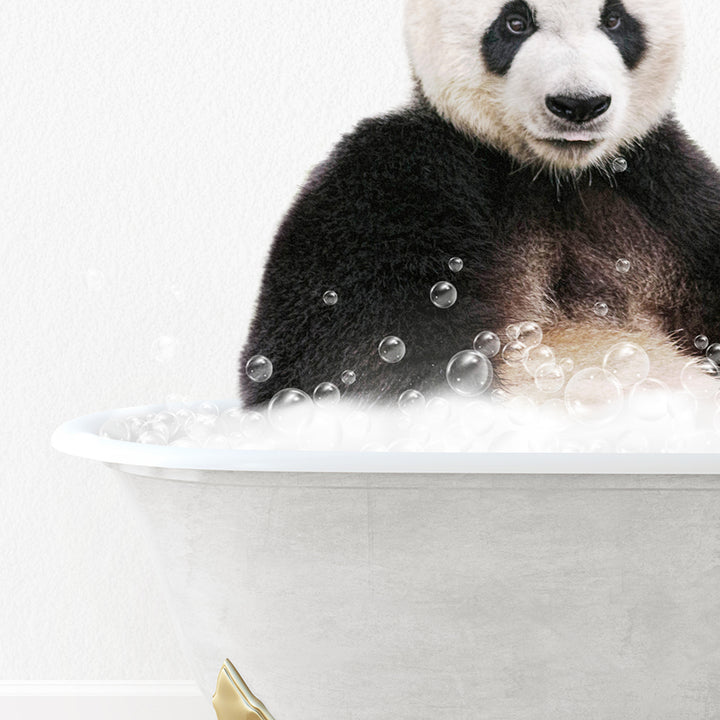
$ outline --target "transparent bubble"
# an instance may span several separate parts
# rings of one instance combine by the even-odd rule
[[[454,257],[449,260],[448,264],[449,268],[453,273],[457,273],[461,271],[464,267],[464,263],[462,259],[458,257]]]
[[[525,453],[529,451],[529,442],[526,434],[518,431],[508,431],[493,439],[488,448],[488,452],[506,453],[504,452],[519,453]]]
[[[219,434],[212,434],[207,437],[203,443],[203,447],[209,449],[226,449],[230,448],[230,441],[227,436]]]
[[[669,409],[668,405],[669,389],[666,384],[659,380],[652,378],[648,378],[635,384],[630,393],[628,402],[630,411],[636,416],[646,421],[656,421],[665,417],[668,413]]]
[[[211,402],[205,401],[204,402],[198,403],[195,408],[195,411],[198,416],[213,416],[215,417],[219,415],[219,409],[217,405]]]
[[[720,373],[717,366],[707,357],[705,358],[693,359],[686,363],[681,373],[681,383],[684,389],[697,399],[708,400],[712,398],[717,391],[718,387],[717,383],[720,378]]]
[[[720,343],[716,343],[709,345],[706,350],[706,357],[712,361],[716,366],[720,366]]]
[[[614,173],[621,173],[625,172],[628,168],[628,163],[626,159],[622,156],[618,156],[613,159],[611,165],[612,169]]]
[[[332,290],[328,290],[323,294],[322,298],[324,303],[329,306],[333,306],[337,304],[338,300],[338,293]]]
[[[162,425],[166,427],[170,436],[174,435],[181,430],[181,423],[175,414],[167,411],[162,411],[154,415],[150,422],[152,425]]]
[[[568,383],[565,390],[565,403],[568,413],[576,420],[584,424],[593,425],[602,425],[615,419],[623,409],[623,392],[622,385],[613,375],[599,367],[590,367],[575,374]]]
[[[543,332],[539,324],[535,322],[528,321],[520,324],[519,327],[517,340],[523,344],[528,348],[532,348],[541,344],[543,337]]]
[[[596,315],[600,317],[604,317],[608,315],[609,311],[609,306],[604,302],[599,302],[595,303],[593,310]]]
[[[437,307],[442,309],[446,309],[454,305],[457,299],[457,290],[452,284],[446,281],[441,281],[432,286],[430,293],[430,297],[433,304]]]
[[[263,355],[254,355],[247,361],[245,370],[248,378],[254,382],[260,383],[265,382],[272,376],[273,370],[273,364],[268,358]]]
[[[141,433],[138,437],[137,442],[142,444],[161,445],[167,445],[167,438],[163,435],[159,433],[147,430]]]
[[[126,420],[130,433],[130,440],[136,440],[140,433],[141,429],[144,424],[144,420],[139,417],[130,417],[126,419]]]
[[[697,349],[703,351],[707,349],[709,345],[709,340],[707,336],[703,335],[697,335],[694,340],[694,344]]]
[[[449,402],[445,398],[439,397],[434,397],[427,401],[426,410],[426,414],[429,421],[430,422],[437,425],[444,424],[450,417],[452,412],[452,408]]]
[[[127,422],[119,418],[109,418],[101,427],[99,431],[99,436],[116,440],[130,441],[132,436],[130,428]]]
[[[716,433],[720,434],[720,409],[719,409],[715,411],[713,418],[713,427]]]
[[[494,332],[488,331],[481,331],[475,338],[473,344],[474,349],[489,358],[492,358],[496,356],[500,350],[501,346],[500,338]]]
[[[574,367],[574,359],[567,357],[560,360],[558,364],[563,370],[566,375],[569,375],[573,371]]]
[[[398,400],[398,406],[403,413],[408,416],[415,416],[425,410],[426,402],[424,395],[420,392],[413,389],[403,391]]]
[[[362,440],[368,435],[371,429],[372,423],[371,419],[367,412],[360,410],[355,410],[347,415],[342,421],[342,431],[344,436],[356,440]]]
[[[268,424],[264,415],[256,411],[249,411],[243,417],[240,428],[242,435],[250,441],[260,440],[268,431]]]
[[[617,260],[615,267],[617,272],[623,274],[627,274],[631,268],[631,264],[630,260],[623,258]]]
[[[565,374],[561,366],[552,362],[541,365],[535,372],[534,379],[536,387],[543,393],[555,393],[562,389],[565,382]]]
[[[603,362],[603,368],[617,379],[622,387],[628,387],[647,378],[650,370],[650,360],[645,350],[637,344],[629,342],[622,342],[612,346],[605,355]]]
[[[237,405],[224,410],[219,417],[218,426],[222,433],[229,435],[237,435],[241,434],[245,415],[245,411]]]
[[[104,273],[97,268],[91,267],[85,273],[84,279],[87,287],[90,291],[97,292],[103,289],[106,284],[106,278]]]
[[[177,348],[177,340],[173,337],[165,335],[159,337],[153,342],[151,350],[153,356],[156,361],[161,364],[165,364],[171,361],[175,356]]]
[[[676,391],[671,394],[668,400],[668,404],[670,415],[681,425],[685,427],[690,427],[694,424],[695,420],[698,402],[694,395],[686,391]]]
[[[329,407],[337,404],[340,400],[341,395],[340,391],[336,385],[330,382],[324,382],[317,385],[313,392],[313,398],[316,404],[321,407]]]
[[[520,324],[511,324],[506,327],[505,331],[507,338],[511,341],[518,340],[520,332]]]
[[[502,352],[502,357],[505,363],[511,366],[521,366],[524,362],[528,354],[528,350],[521,342],[514,340],[505,345]]]
[[[198,413],[193,420],[188,422],[185,427],[186,434],[192,439],[202,444],[210,435],[216,433],[215,428],[218,418],[214,415]]]
[[[499,388],[492,391],[490,395],[491,401],[497,405],[501,405],[507,403],[511,398],[510,394],[506,391]]]
[[[530,375],[534,377],[540,367],[550,363],[555,364],[555,355],[553,350],[546,345],[539,345],[528,350],[524,360],[524,364],[525,368]]]
[[[486,391],[492,383],[493,375],[492,365],[488,358],[483,354],[473,350],[465,350],[453,355],[446,368],[446,379],[451,389],[460,396],[471,397],[479,395]]]
[[[341,375],[341,381],[346,385],[351,385],[355,383],[357,379],[356,373],[351,370],[344,370]]]
[[[163,444],[167,444],[171,435],[170,428],[161,421],[157,422],[153,419],[148,419],[143,425],[140,430],[139,437],[145,434],[150,434],[162,437],[163,441]]]
[[[188,408],[184,407],[179,409],[174,412],[175,417],[179,424],[181,430],[184,430],[187,426],[189,422],[194,421],[196,416],[194,412]]]
[[[274,395],[268,406],[268,416],[271,423],[274,427],[282,432],[290,433],[298,430],[312,419],[314,412],[314,406],[311,398],[304,391],[294,388],[285,388]]]
[[[398,363],[403,359],[406,353],[406,347],[403,341],[399,338],[395,336],[388,336],[381,341],[378,347],[378,352],[382,360],[390,364]]]

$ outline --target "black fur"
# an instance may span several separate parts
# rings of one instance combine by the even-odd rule
[[[626,66],[631,70],[637,66],[644,55],[647,47],[644,29],[640,21],[627,12],[621,0],[606,0],[601,16],[601,28],[617,47]],[[606,26],[607,20],[613,14],[620,18],[620,23],[617,29],[611,29]]]
[[[502,76],[508,72],[517,53],[526,39],[532,35],[536,29],[531,11],[527,4],[521,0],[513,0],[504,6],[496,19],[483,36],[481,47],[482,56],[488,69],[495,74]],[[512,15],[518,15],[525,19],[528,29],[524,34],[516,34],[511,32],[507,25],[507,18]]]
[[[666,282],[678,290],[675,297],[655,302],[649,309],[689,352],[694,337],[701,333],[720,341],[720,257],[717,250],[720,227],[720,175],[670,116],[644,140],[642,150],[626,153],[629,171],[606,179],[597,174],[563,186],[561,193],[549,176],[535,179],[531,170],[518,171],[509,157],[459,133],[421,98],[412,107],[377,119],[365,120],[341,142],[297,198],[278,231],[266,267],[257,310],[240,363],[241,394],[246,404],[262,403],[283,387],[298,387],[309,393],[322,381],[333,381],[348,395],[378,396],[444,384],[445,365],[454,352],[471,347],[474,336],[482,329],[500,330],[510,322],[531,318],[512,316],[512,263],[522,263],[524,238],[530,229],[547,228],[547,238],[559,237],[550,251],[557,256],[547,290],[560,310],[569,315],[585,301],[609,297],[616,316],[607,320],[620,326],[628,320],[629,296],[611,269],[622,251],[637,252],[639,235],[649,234],[674,261],[666,267],[651,268],[642,283]],[[251,383],[244,373],[245,362],[254,354],[268,355],[276,369],[270,381],[261,384]],[[376,352],[379,341],[387,335],[398,335],[407,344],[406,358],[395,366],[384,363]],[[456,305],[445,310],[434,307],[429,298],[430,287],[439,280],[451,280],[459,290]],[[356,371],[358,381],[345,389],[339,377],[346,368]],[[446,264],[453,255],[464,259],[465,268],[454,276]],[[321,295],[330,288],[340,295],[336,306],[324,305]],[[587,248],[588,262],[577,255],[580,246]]]

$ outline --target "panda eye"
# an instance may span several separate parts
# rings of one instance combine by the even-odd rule
[[[613,12],[606,17],[603,23],[606,29],[613,31],[618,29],[621,24],[621,17],[619,13]]]
[[[510,32],[516,35],[522,35],[527,33],[530,27],[528,20],[521,15],[515,14],[507,16],[506,20],[506,26]]]

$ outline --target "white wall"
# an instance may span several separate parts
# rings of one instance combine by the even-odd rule
[[[244,338],[266,250],[281,215],[307,172],[358,119],[401,104],[410,92],[401,34],[401,3],[376,0],[348,4],[321,0],[210,1],[162,0],[6,0],[0,4],[0,222],[3,277],[0,286],[1,457],[0,462],[0,683],[181,683],[193,681],[166,618],[166,609],[132,516],[111,474],[104,467],[57,454],[48,447],[51,431],[64,420],[99,409],[150,403],[177,392],[200,398],[234,396],[236,356]],[[680,114],[695,137],[720,162],[720,81],[715,80],[720,62],[720,6],[686,0],[691,9],[687,71],[678,101]],[[163,364],[153,358],[152,343],[164,334],[177,340],[176,356]]]

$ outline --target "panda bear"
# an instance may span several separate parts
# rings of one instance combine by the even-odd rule
[[[527,320],[539,324],[556,357],[569,357],[576,368],[601,364],[604,352],[619,341],[632,341],[647,350],[654,375],[677,387],[682,369],[695,354],[698,335],[720,340],[720,175],[672,116],[671,100],[679,74],[683,41],[682,0],[406,0],[406,40],[416,88],[411,104],[395,112],[360,122],[312,172],[280,226],[269,254],[255,316],[240,361],[240,392],[247,406],[266,402],[282,388],[299,388],[310,394],[318,384],[331,381],[351,397],[370,402],[395,398],[409,388],[432,393],[445,388],[448,359],[471,346],[479,330],[490,330],[504,338],[505,328]],[[527,372],[501,360],[501,353],[494,358],[494,386],[520,392],[527,388]],[[401,338],[407,351],[400,363],[383,362],[377,345],[386,335]],[[252,382],[244,368],[253,355],[269,357],[275,370],[267,382]],[[436,307],[429,292],[440,280],[452,283],[458,296],[452,307]],[[460,272],[447,266],[452,258],[463,260]],[[352,384],[341,383],[345,371],[352,371]]]

